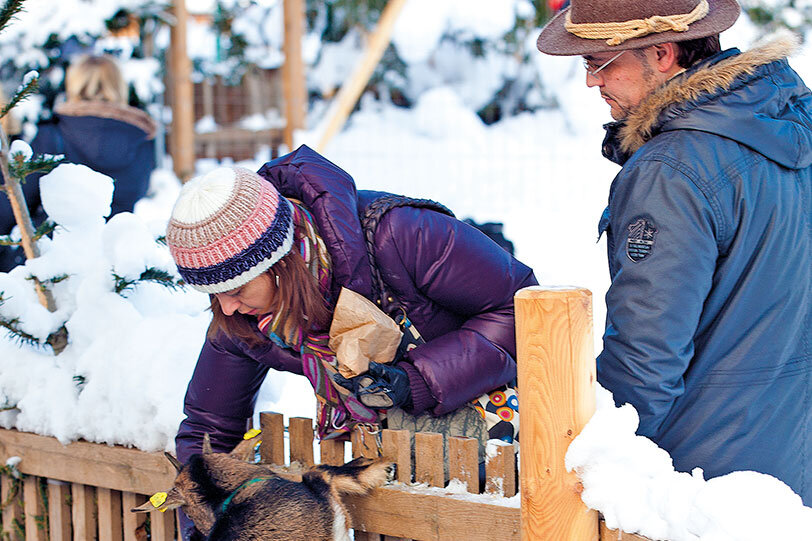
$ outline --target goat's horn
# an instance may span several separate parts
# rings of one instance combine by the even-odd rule
[[[167,452],[164,453],[166,457],[178,472],[182,469],[182,465],[178,459],[172,455]]]
[[[213,453],[210,437],[209,433],[205,433],[203,438],[202,451],[203,454],[209,454]]]

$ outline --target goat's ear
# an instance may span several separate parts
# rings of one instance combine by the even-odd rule
[[[149,500],[142,505],[131,509],[131,512],[149,512],[158,510],[163,511],[174,509],[182,506],[186,504],[185,498],[179,493],[177,489],[173,488],[167,493],[157,493]],[[156,499],[159,495],[164,497]]]
[[[255,450],[261,441],[261,433],[258,429],[252,436],[251,432],[247,433],[243,440],[239,442],[229,454],[234,457],[245,462],[253,462],[255,457]]]
[[[205,433],[203,439],[202,450],[202,454],[209,454],[213,453],[210,437],[209,433]]]
[[[182,465],[178,459],[172,455],[167,452],[164,453],[165,456],[170,462],[176,470],[178,472],[180,472]]]

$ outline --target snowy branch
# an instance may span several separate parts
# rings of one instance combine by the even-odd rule
[[[13,160],[9,161],[9,168],[10,174],[24,182],[26,177],[31,174],[40,172],[44,173],[48,173],[60,164],[64,159],[63,155],[56,156],[48,155],[39,155],[39,154],[26,161],[17,159],[17,155],[12,155]]]
[[[2,8],[0,8],[0,32],[4,29],[15,15],[23,11],[23,6],[24,0],[7,0]]]
[[[38,88],[39,76],[35,74],[34,76],[25,78],[27,79],[14,94],[8,104],[5,105],[0,113],[0,117],[4,117],[12,109],[18,104],[25,99],[36,92]]]
[[[115,281],[115,285],[114,289],[116,293],[121,294],[132,287],[139,282],[154,282],[159,283],[171,289],[183,288],[185,284],[181,281],[176,282],[171,274],[163,270],[151,267],[142,272],[138,279],[127,279],[116,274],[113,274]]]

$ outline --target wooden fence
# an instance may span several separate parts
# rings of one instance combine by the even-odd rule
[[[594,362],[591,351],[591,299],[587,290],[529,288],[516,295],[521,401],[521,475],[518,481],[512,445],[489,446],[484,491],[479,494],[478,441],[468,438],[449,438],[446,452],[441,434],[416,433],[413,458],[407,430],[355,431],[350,445],[352,456],[386,456],[397,464],[397,483],[374,490],[372,495],[347,499],[357,540],[483,541],[497,535],[504,540],[639,541],[644,538],[610,530],[579,500],[580,485],[575,475],[564,470],[564,452],[594,410]],[[144,502],[149,494],[170,489],[176,471],[161,453],[149,453],[127,448],[82,442],[63,445],[53,438],[11,430],[0,430],[0,461],[19,456],[20,479],[2,474],[2,538],[12,540],[168,541],[176,538],[176,513],[132,514],[128,510]],[[292,417],[286,430],[281,413],[260,414],[261,432],[260,460],[277,466],[281,474],[295,477],[315,462],[312,420]],[[345,462],[345,442],[323,441],[318,444],[320,463],[337,464]],[[448,463],[448,478],[461,481],[449,486],[443,464]]]

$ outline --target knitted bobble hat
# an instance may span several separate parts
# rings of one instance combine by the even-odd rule
[[[272,184],[249,170],[236,167],[222,167],[187,182],[183,187],[173,209],[166,233],[166,240],[181,277],[195,289],[211,294],[229,291],[242,286],[267,270],[290,251],[293,241],[293,209],[291,203],[280,194]]]

